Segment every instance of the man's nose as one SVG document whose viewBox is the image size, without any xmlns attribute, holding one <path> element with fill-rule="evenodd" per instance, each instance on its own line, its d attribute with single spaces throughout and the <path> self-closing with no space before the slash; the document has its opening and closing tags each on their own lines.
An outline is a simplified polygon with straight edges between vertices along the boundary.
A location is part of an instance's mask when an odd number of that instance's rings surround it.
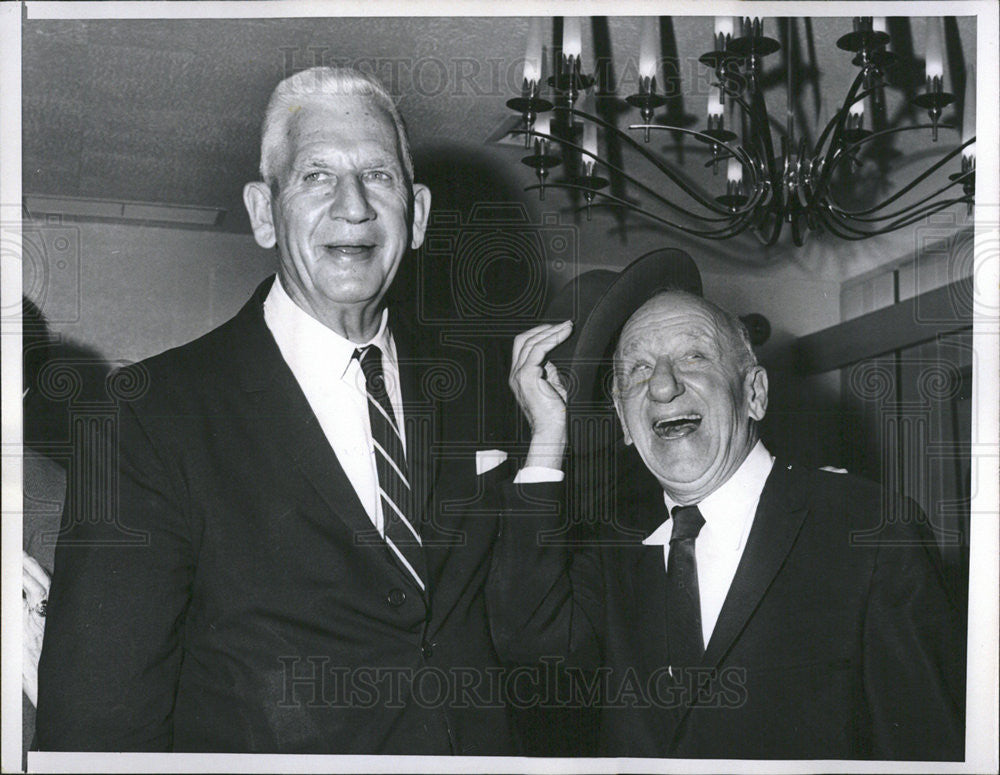
<svg viewBox="0 0 1000 775">
<path fill-rule="evenodd" d="M 331 213 L 333 217 L 355 223 L 366 221 L 375 217 L 375 213 L 369 202 L 366 190 L 363 183 L 358 176 L 346 175 L 338 179 L 333 201 L 331 205 Z"/>
<path fill-rule="evenodd" d="M 669 402 L 685 392 L 685 386 L 674 370 L 672 363 L 666 359 L 658 359 L 648 385 L 649 396 L 652 400 L 660 402 Z"/>
</svg>

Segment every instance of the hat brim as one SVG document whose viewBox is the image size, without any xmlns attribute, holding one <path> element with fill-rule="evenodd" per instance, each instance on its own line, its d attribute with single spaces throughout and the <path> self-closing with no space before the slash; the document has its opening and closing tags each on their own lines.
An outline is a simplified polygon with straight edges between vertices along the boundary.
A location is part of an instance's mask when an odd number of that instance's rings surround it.
<svg viewBox="0 0 1000 775">
<path fill-rule="evenodd" d="M 567 376 L 570 392 L 570 408 L 610 407 L 610 369 L 614 346 L 621 328 L 636 310 L 652 297 L 665 290 L 682 290 L 702 296 L 702 285 L 700 273 L 692 258 L 682 250 L 673 247 L 653 250 L 637 259 L 615 276 L 606 274 L 588 279 L 581 275 L 582 283 L 576 288 L 578 304 L 573 336 L 550 353 L 550 358 Z M 565 303 L 565 294 L 575 289 L 564 288 L 553 302 L 551 309 Z"/>
</svg>

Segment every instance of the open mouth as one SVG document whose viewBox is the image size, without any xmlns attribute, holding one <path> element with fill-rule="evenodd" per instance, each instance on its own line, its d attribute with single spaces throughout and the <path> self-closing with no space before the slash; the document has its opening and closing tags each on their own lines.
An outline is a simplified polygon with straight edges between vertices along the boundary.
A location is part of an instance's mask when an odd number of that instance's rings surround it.
<svg viewBox="0 0 1000 775">
<path fill-rule="evenodd" d="M 655 434 L 662 439 L 669 440 L 681 438 L 695 432 L 698 428 L 702 420 L 701 416 L 694 414 L 674 418 L 657 420 L 653 423 L 652 427 Z"/>
<path fill-rule="evenodd" d="M 343 256 L 354 257 L 359 257 L 368 255 L 375 246 L 372 244 L 325 244 L 324 249 L 329 253 Z"/>
</svg>

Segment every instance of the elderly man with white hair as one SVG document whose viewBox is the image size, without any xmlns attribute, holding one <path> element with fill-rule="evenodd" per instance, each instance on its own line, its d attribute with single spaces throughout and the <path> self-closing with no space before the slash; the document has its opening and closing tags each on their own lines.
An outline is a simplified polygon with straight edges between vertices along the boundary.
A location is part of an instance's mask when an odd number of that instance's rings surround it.
<svg viewBox="0 0 1000 775">
<path fill-rule="evenodd" d="M 40 669 L 37 743 L 42 750 L 442 754 L 517 753 L 497 677 L 501 669 L 490 639 L 483 590 L 497 527 L 491 496 L 512 472 L 494 456 L 471 455 L 482 431 L 476 364 L 467 364 L 459 348 L 439 352 L 397 309 L 388 309 L 384 298 L 408 249 L 420 248 L 428 221 L 431 193 L 414 178 L 406 132 L 391 98 L 378 81 L 348 69 L 314 68 L 286 78 L 273 92 L 262 131 L 261 181 L 247 184 L 243 193 L 257 243 L 277 250 L 279 268 L 233 319 L 197 340 L 127 368 L 111 384 L 121 387 L 117 423 L 105 439 L 116 461 L 107 492 L 81 492 L 72 484 L 60 536 Z M 452 369 L 456 390 L 440 390 L 433 369 Z"/>
</svg>

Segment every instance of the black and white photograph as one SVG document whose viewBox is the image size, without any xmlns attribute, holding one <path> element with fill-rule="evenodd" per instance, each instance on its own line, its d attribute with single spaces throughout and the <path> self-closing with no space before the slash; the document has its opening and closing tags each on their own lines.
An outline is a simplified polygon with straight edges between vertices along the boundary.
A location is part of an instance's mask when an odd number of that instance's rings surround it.
<svg viewBox="0 0 1000 775">
<path fill-rule="evenodd" d="M 1000 241 L 998 10 L 994 2 L 511 2 L 130 2 L 15 2 L 0 4 L 0 217 L 3 371 L 3 772 L 997 772 L 998 764 Z"/>
</svg>

